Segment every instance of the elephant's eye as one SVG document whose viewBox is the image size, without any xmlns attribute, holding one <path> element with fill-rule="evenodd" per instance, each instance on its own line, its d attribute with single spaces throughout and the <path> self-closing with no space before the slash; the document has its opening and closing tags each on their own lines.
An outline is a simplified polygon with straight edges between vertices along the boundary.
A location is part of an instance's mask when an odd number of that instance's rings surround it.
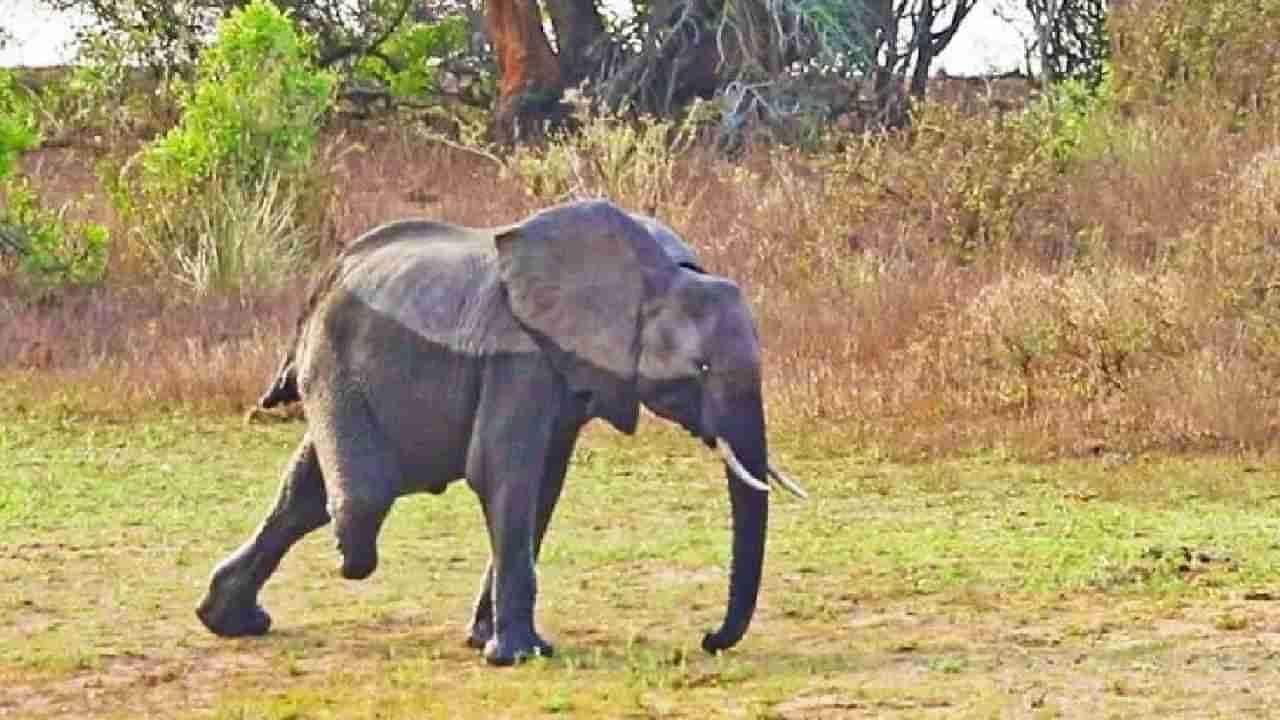
<svg viewBox="0 0 1280 720">
<path fill-rule="evenodd" d="M 709 364 L 704 361 L 698 363 L 698 369 L 701 375 L 705 375 L 709 373 L 711 369 Z"/>
</svg>

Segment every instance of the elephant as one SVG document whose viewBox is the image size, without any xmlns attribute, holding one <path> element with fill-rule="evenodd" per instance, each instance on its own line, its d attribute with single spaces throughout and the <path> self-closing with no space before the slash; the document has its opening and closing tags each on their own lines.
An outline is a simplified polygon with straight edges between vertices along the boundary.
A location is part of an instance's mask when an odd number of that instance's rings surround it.
<svg viewBox="0 0 1280 720">
<path fill-rule="evenodd" d="M 712 654 L 734 646 L 746 632 L 755 610 L 762 573 L 770 487 L 764 477 L 803 497 L 796 483 L 769 466 L 761 383 L 761 350 L 744 294 L 733 282 L 702 270 L 685 242 L 661 222 L 595 199 L 545 208 L 515 225 L 477 229 L 424 220 L 404 220 L 381 225 L 349 244 L 313 284 L 290 349 L 260 407 L 301 401 L 307 427 L 284 472 L 276 503 L 250 539 L 215 567 L 196 615 L 210 631 L 223 637 L 266 634 L 272 620 L 258 603 L 258 593 L 294 542 L 333 520 L 343 578 L 366 579 L 378 565 L 378 532 L 396 497 L 415 492 L 443 493 L 449 484 L 463 478 L 479 499 L 492 549 L 466 638 L 494 666 L 554 652 L 534 627 L 535 565 L 580 429 L 597 417 L 627 435 L 636 432 L 640 405 L 688 431 L 722 456 L 734 520 L 728 605 L 721 627 L 703 637 L 702 647 Z"/>
</svg>

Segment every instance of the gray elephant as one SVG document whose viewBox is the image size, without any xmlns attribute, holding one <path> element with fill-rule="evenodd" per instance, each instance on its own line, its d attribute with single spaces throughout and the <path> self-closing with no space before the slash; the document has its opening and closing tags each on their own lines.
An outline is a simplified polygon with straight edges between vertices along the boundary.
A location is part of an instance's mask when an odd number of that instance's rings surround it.
<svg viewBox="0 0 1280 720">
<path fill-rule="evenodd" d="M 378 531 L 397 496 L 422 491 L 441 494 L 452 481 L 465 478 L 480 500 L 492 547 L 467 640 L 495 665 L 553 652 L 534 628 L 535 564 L 581 426 L 600 417 L 627 435 L 635 432 L 640 404 L 685 428 L 723 456 L 733 512 L 733 557 L 727 613 L 720 629 L 703 637 L 703 648 L 712 653 L 737 644 L 755 612 L 765 545 L 769 477 L 800 495 L 799 487 L 769 466 L 761 388 L 760 347 L 747 305 L 734 283 L 700 270 L 688 248 L 673 232 L 650 218 L 631 215 L 602 200 L 549 208 L 514 226 L 479 230 L 426 221 L 399 221 L 371 231 L 349 246 L 315 286 L 298 325 L 297 341 L 260 406 L 302 401 L 308 427 L 287 468 L 276 504 L 251 539 L 218 566 L 196 614 L 213 633 L 225 636 L 265 634 L 271 622 L 256 596 L 289 548 L 301 537 L 333 520 L 344 578 L 363 579 L 376 570 Z"/>
</svg>

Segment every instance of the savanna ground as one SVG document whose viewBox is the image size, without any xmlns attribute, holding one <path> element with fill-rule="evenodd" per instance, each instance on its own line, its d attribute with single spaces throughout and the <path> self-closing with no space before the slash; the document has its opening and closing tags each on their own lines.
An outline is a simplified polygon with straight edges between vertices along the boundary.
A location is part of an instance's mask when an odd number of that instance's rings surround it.
<svg viewBox="0 0 1280 720">
<path fill-rule="evenodd" d="M 13 414 L 0 435 L 0 660 L 0 715 L 37 718 L 216 717 L 223 718 L 576 717 L 1273 717 L 1280 709 L 1280 502 L 1276 458 L 1112 457 L 1029 464 L 989 452 L 905 465 L 850 447 L 837 435 L 786 432 L 774 437 L 774 457 L 808 485 L 812 500 L 774 502 L 766 581 L 754 626 L 740 647 L 718 658 L 702 654 L 697 641 L 721 616 L 727 581 L 728 511 L 719 464 L 695 443 L 650 421 L 635 439 L 597 428 L 583 439 L 540 566 L 540 628 L 558 644 L 558 655 L 514 669 L 492 669 L 462 643 L 468 612 L 487 554 L 479 509 L 466 486 L 399 502 L 383 534 L 383 566 L 364 583 L 340 580 L 327 527 L 297 545 L 263 594 L 276 623 L 268 637 L 227 641 L 208 635 L 193 614 L 211 567 L 249 534 L 274 496 L 274 475 L 301 434 L 300 423 L 257 424 L 177 413 L 142 416 L 126 422 Z"/>
<path fill-rule="evenodd" d="M 1280 4 L 1128 3 L 1106 85 L 1028 101 L 1025 90 L 972 80 L 934 93 L 905 132 L 860 134 L 829 128 L 796 147 L 758 142 L 730 159 L 671 122 L 586 121 L 576 134 L 515 151 L 440 132 L 413 113 L 328 122 L 304 167 L 252 192 L 185 196 L 181 212 L 124 212 L 117 201 L 128 157 L 177 115 L 151 94 L 38 115 L 58 142 L 20 157 L 18 178 L 69 220 L 92 219 L 110 230 L 109 256 L 92 281 L 51 286 L 25 278 L 22 262 L 0 254 L 0 715 L 19 717 L 784 717 L 1271 717 L 1280 713 L 1280 432 L 1280 59 L 1267 44 L 1280 32 Z M 207 635 L 192 613 L 214 564 L 251 532 L 274 496 L 279 471 L 302 431 L 301 422 L 242 421 L 288 343 L 306 281 L 344 241 L 389 218 L 419 216 L 483 226 L 511 222 L 553 201 L 596 195 L 659 216 L 689 240 L 704 266 L 744 286 L 760 327 L 774 460 L 809 489 L 812 500 L 775 502 L 760 610 L 743 644 L 721 657 L 704 656 L 697 642 L 724 612 L 729 515 L 718 464 L 699 447 L 653 420 L 633 439 L 592 427 L 582 441 L 540 568 L 540 623 L 559 655 L 511 670 L 492 670 L 461 641 L 486 554 L 479 511 L 467 488 L 399 502 L 384 533 L 383 567 L 363 584 L 339 580 L 332 540 L 324 529 L 297 546 L 263 594 L 276 626 L 266 638 L 226 641 Z"/>
</svg>

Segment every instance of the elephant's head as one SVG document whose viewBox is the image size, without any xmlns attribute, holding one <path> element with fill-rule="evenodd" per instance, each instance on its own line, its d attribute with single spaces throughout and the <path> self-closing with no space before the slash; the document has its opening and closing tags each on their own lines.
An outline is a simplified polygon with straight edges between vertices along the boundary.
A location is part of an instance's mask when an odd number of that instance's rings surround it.
<svg viewBox="0 0 1280 720">
<path fill-rule="evenodd" d="M 497 235 L 501 272 L 514 313 L 548 351 L 571 388 L 586 399 L 589 415 L 603 418 L 625 433 L 634 432 L 640 405 L 690 431 L 724 458 L 733 514 L 734 539 L 728 610 L 721 629 L 704 637 L 703 648 L 712 652 L 734 646 L 746 631 L 755 608 L 761 576 L 767 523 L 769 486 L 760 479 L 771 478 L 802 497 L 804 492 L 769 465 L 761 386 L 760 347 L 749 310 L 740 290 L 730 281 L 701 271 L 685 244 L 667 228 L 650 219 L 629 215 L 607 202 L 594 201 L 551 208 Z"/>
</svg>

